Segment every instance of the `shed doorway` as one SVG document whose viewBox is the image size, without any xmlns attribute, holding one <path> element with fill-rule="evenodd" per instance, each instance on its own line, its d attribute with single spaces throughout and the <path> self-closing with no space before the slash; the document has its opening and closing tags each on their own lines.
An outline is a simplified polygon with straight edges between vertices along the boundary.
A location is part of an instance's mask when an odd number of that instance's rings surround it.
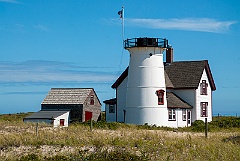
<svg viewBox="0 0 240 161">
<path fill-rule="evenodd" d="M 92 112 L 86 111 L 85 112 L 85 121 L 87 121 L 91 119 L 92 117 Z"/>
<path fill-rule="evenodd" d="M 60 126 L 64 126 L 64 122 L 65 120 L 64 119 L 60 119 Z"/>
</svg>

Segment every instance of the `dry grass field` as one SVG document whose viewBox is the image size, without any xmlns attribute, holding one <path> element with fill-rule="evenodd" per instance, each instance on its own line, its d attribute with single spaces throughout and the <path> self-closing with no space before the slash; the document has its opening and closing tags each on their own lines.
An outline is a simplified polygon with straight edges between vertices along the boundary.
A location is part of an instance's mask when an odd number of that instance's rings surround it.
<svg viewBox="0 0 240 161">
<path fill-rule="evenodd" d="M 18 114 L 14 115 L 0 115 L 0 160 L 155 160 L 182 160 L 186 161 L 195 160 L 240 160 L 240 130 L 235 127 L 216 129 L 208 133 L 208 138 L 205 138 L 204 132 L 194 132 L 189 128 L 175 130 L 168 128 L 160 128 L 156 127 L 128 125 L 117 123 L 107 123 L 103 122 L 94 124 L 92 131 L 90 129 L 89 124 L 78 123 L 72 124 L 67 128 L 53 128 L 45 124 L 39 124 L 36 132 L 36 124 L 26 124 L 22 122 L 22 118 L 28 114 Z"/>
</svg>

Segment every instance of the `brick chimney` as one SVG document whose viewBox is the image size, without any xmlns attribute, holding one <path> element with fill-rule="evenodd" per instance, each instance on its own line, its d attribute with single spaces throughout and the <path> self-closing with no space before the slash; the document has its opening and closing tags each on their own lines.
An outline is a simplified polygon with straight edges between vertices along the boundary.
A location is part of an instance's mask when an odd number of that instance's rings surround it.
<svg viewBox="0 0 240 161">
<path fill-rule="evenodd" d="M 172 48 L 168 48 L 166 51 L 166 63 L 172 63 L 173 61 L 173 48 L 171 47 Z"/>
</svg>

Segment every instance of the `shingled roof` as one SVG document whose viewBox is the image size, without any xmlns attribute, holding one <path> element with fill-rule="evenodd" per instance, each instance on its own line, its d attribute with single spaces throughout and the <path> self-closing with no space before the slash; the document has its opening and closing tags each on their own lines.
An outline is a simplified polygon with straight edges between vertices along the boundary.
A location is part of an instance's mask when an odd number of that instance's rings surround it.
<svg viewBox="0 0 240 161">
<path fill-rule="evenodd" d="M 166 87 L 169 88 L 197 88 L 204 70 L 205 69 L 210 82 L 210 85 L 212 90 L 216 90 L 216 88 L 211 72 L 209 65 L 207 60 L 204 60 L 200 61 L 182 61 L 169 63 L 165 63 L 165 79 Z M 112 86 L 112 88 L 117 88 L 128 75 L 128 66 L 126 69 L 115 82 Z"/>
<path fill-rule="evenodd" d="M 93 91 L 94 91 L 93 88 L 51 88 L 50 92 L 48 94 L 44 100 L 43 100 L 42 104 L 83 104 L 86 99 L 92 90 Z"/>
<path fill-rule="evenodd" d="M 212 90 L 216 90 L 216 89 L 212 75 L 210 69 L 209 65 L 207 60 L 203 60 L 201 61 L 186 61 L 174 62 L 165 65 L 165 71 L 167 74 L 172 83 L 174 88 L 198 88 L 199 83 L 203 73 L 204 68 L 205 69 L 209 80 L 210 82 L 211 88 Z"/>
<path fill-rule="evenodd" d="M 184 108 L 189 109 L 193 107 L 190 105 L 175 94 L 171 92 L 167 92 L 167 107 L 170 108 Z"/>
<path fill-rule="evenodd" d="M 48 119 L 55 118 L 66 113 L 66 112 L 70 112 L 68 111 L 64 111 L 60 110 L 62 111 L 39 111 L 35 113 L 33 113 L 33 114 L 26 117 L 23 119 Z"/>
</svg>

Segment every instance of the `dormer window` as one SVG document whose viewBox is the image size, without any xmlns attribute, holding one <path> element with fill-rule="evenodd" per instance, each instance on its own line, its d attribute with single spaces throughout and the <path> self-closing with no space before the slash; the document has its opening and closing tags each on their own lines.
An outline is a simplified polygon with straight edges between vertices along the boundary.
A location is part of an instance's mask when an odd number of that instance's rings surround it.
<svg viewBox="0 0 240 161">
<path fill-rule="evenodd" d="M 90 98 L 90 105 L 94 105 L 94 95 L 91 95 Z"/>
<path fill-rule="evenodd" d="M 201 82 L 200 86 L 201 90 L 200 88 L 201 91 L 201 95 L 207 95 L 207 91 L 208 83 L 207 85 L 206 80 L 202 80 L 202 84 Z"/>
<path fill-rule="evenodd" d="M 166 91 L 162 90 L 157 90 L 156 93 L 158 97 L 158 105 L 163 105 L 164 103 L 164 92 Z"/>
</svg>

